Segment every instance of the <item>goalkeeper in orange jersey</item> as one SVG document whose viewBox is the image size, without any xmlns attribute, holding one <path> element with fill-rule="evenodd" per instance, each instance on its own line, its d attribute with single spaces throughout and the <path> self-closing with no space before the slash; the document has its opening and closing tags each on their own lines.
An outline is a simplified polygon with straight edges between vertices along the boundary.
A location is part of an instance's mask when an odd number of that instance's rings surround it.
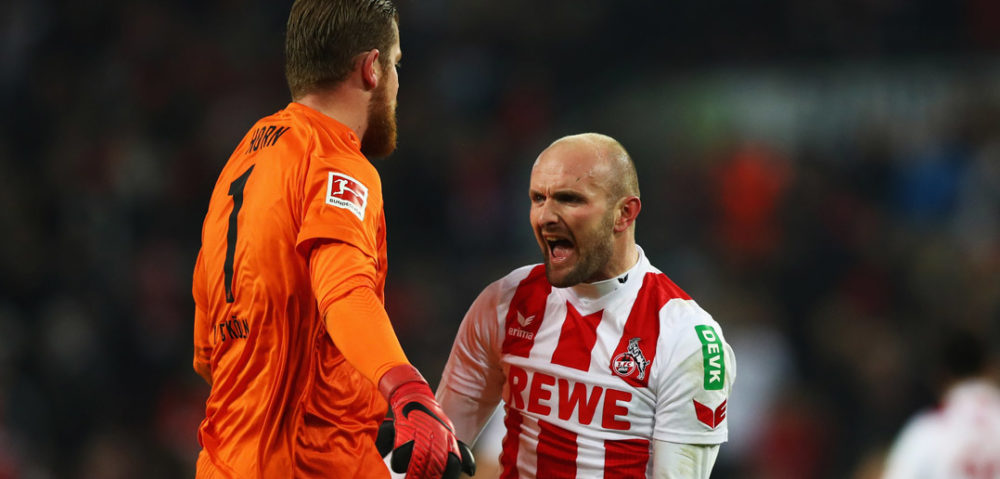
<svg viewBox="0 0 1000 479">
<path fill-rule="evenodd" d="M 198 478 L 234 478 L 317 477 L 389 478 L 374 440 L 388 407 L 396 418 L 387 449 L 394 449 L 393 470 L 418 478 L 458 477 L 459 471 L 474 472 L 472 455 L 454 436 L 452 424 L 441 410 L 425 381 L 404 355 L 383 306 L 386 265 L 386 232 L 380 177 L 368 158 L 388 155 L 396 148 L 395 108 L 399 82 L 396 69 L 401 57 L 397 10 L 390 0 L 297 0 L 290 10 L 285 41 L 286 75 L 293 100 L 285 108 L 256 122 L 225 164 L 212 193 L 201 236 L 202 243 L 192 279 L 195 303 L 194 368 L 212 386 L 198 434 L 202 448 L 197 463 Z"/>
</svg>

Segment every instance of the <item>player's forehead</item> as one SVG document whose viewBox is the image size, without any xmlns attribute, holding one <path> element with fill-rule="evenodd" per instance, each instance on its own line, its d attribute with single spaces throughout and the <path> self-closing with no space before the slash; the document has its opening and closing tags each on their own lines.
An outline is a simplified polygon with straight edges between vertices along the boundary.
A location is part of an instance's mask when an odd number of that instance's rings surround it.
<svg viewBox="0 0 1000 479">
<path fill-rule="evenodd" d="M 609 172 L 606 162 L 602 160 L 592 146 L 576 142 L 564 142 L 554 144 L 540 154 L 533 167 L 531 175 L 531 190 L 537 190 L 568 189 L 578 191 L 585 191 L 593 189 L 604 189 L 608 179 Z"/>
</svg>

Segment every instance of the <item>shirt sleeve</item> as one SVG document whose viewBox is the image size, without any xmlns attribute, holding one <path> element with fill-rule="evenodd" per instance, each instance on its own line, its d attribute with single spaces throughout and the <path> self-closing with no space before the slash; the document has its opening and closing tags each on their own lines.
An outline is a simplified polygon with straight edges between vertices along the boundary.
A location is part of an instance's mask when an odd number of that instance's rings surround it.
<svg viewBox="0 0 1000 479">
<path fill-rule="evenodd" d="M 382 213 L 382 197 L 380 180 L 376 170 L 363 156 L 346 153 L 342 156 L 332 157 L 315 156 L 310 158 L 305 174 L 301 210 L 302 221 L 296 241 L 297 250 L 304 255 L 308 254 L 316 240 L 325 239 L 339 241 L 353 246 L 371 258 L 378 259 L 378 245 L 377 232 Z"/>
<path fill-rule="evenodd" d="M 660 313 L 668 333 L 665 337 L 661 331 L 661 339 L 667 340 L 663 351 L 669 359 L 665 364 L 666 370 L 657 376 L 661 378 L 656 385 L 657 397 L 653 437 L 657 440 L 685 444 L 720 444 L 728 439 L 728 422 L 726 418 L 728 400 L 736 373 L 736 364 L 732 349 L 725 341 L 721 328 L 708 314 L 689 301 L 675 300 L 667 304 Z"/>
<path fill-rule="evenodd" d="M 312 285 L 325 321 L 328 333 L 347 361 L 376 385 L 384 373 L 395 366 L 408 363 L 385 310 L 374 289 L 375 270 L 370 258 L 353 246 L 345 243 L 324 241 L 311 251 L 309 264 Z"/>
<path fill-rule="evenodd" d="M 710 475 L 718 454 L 719 445 L 704 445 L 678 444 L 664 441 L 654 440 L 653 445 L 653 479 L 709 479 Z"/>
<path fill-rule="evenodd" d="M 212 326 L 206 308 L 208 303 L 207 299 L 206 282 L 202 254 L 199 250 L 193 274 L 192 290 L 195 306 L 194 317 L 194 345 L 193 368 L 207 381 L 211 384 L 210 366 L 212 346 Z"/>
<path fill-rule="evenodd" d="M 462 321 L 436 393 L 444 411 L 453 421 L 458 438 L 469 443 L 475 440 L 500 400 L 504 381 L 504 373 L 499 362 L 498 342 L 500 326 L 497 311 L 499 281 L 486 288 L 474 302 Z"/>
</svg>

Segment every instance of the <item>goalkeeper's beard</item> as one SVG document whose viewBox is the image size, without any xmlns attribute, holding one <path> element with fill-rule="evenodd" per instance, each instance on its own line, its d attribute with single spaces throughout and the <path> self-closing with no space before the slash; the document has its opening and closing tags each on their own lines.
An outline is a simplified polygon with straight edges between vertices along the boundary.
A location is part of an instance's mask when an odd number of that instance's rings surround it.
<svg viewBox="0 0 1000 479">
<path fill-rule="evenodd" d="M 375 88 L 368 106 L 368 125 L 361 141 L 361 151 L 367 157 L 386 157 L 395 150 L 397 141 L 396 106 L 394 101 L 390 103 L 387 93 L 387 83 L 383 82 Z"/>
</svg>

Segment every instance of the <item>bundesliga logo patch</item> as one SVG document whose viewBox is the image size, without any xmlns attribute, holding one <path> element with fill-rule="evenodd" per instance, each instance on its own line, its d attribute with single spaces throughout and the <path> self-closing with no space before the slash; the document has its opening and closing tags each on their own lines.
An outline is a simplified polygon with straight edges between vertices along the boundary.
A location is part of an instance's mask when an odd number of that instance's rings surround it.
<svg viewBox="0 0 1000 479">
<path fill-rule="evenodd" d="M 361 183 L 357 180 L 341 173 L 330 172 L 326 197 L 326 203 L 333 206 L 349 210 L 363 222 L 364 218 L 368 195 L 368 189 Z"/>
</svg>

